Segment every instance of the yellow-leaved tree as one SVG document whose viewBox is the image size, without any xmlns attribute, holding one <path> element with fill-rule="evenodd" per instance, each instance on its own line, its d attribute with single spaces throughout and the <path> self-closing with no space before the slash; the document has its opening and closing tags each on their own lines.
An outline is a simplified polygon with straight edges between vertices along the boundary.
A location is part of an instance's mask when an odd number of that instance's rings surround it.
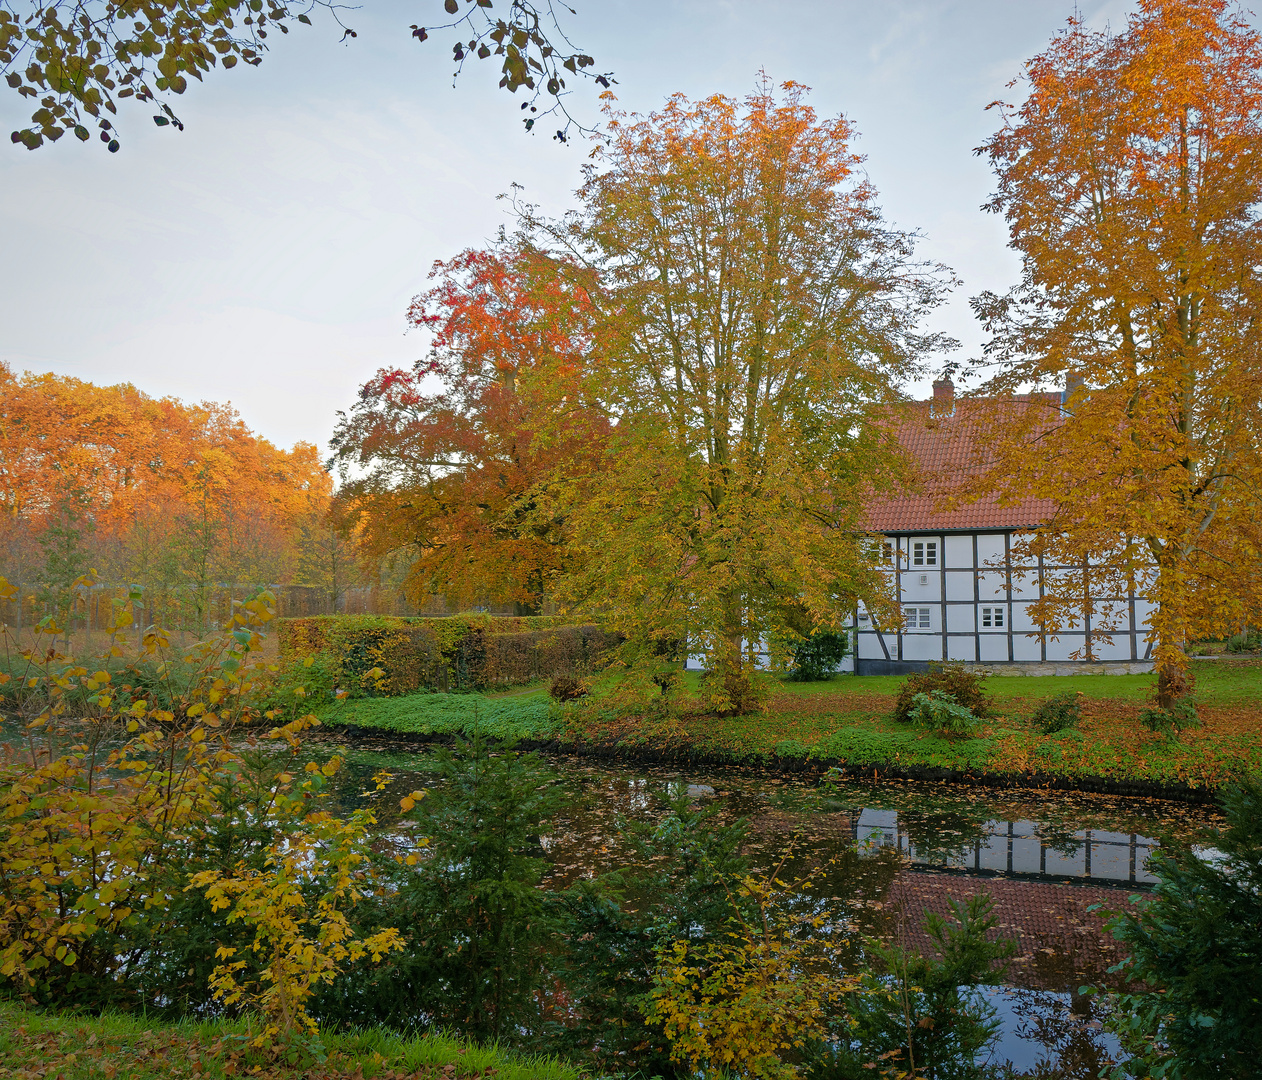
<svg viewBox="0 0 1262 1080">
<path fill-rule="evenodd" d="M 886 588 L 858 519 L 861 497 L 890 481 L 899 458 L 878 418 L 940 339 L 918 332 L 918 319 L 941 300 L 951 278 L 944 268 L 914 261 L 914 237 L 884 222 L 851 145 L 854 130 L 844 117 L 821 119 L 805 102 L 805 88 L 788 82 L 778 91 L 765 77 L 743 103 L 718 94 L 696 103 L 676 94 L 662 111 L 641 119 L 607 107 L 609 137 L 578 193 L 582 208 L 557 222 L 523 211 L 524 234 L 557 256 L 558 272 L 580 278 L 598 310 L 580 404 L 607 415 L 612 433 L 598 473 L 573 470 L 550 484 L 545 501 L 565 502 L 577 568 L 560 582 L 559 595 L 573 607 L 601 613 L 633 643 L 686 639 L 688 651 L 706 657 L 710 705 L 722 713 L 744 712 L 758 703 L 752 674 L 759 649 L 790 640 L 816 627 L 837 628 L 858 597 L 882 611 Z M 564 417 L 579 405 L 570 389 L 555 413 Z"/>
<path fill-rule="evenodd" d="M 1025 70 L 1028 95 L 1019 109 L 1001 105 L 1003 126 L 981 149 L 996 169 L 999 187 L 989 208 L 1005 215 L 1022 265 L 1021 283 L 1003 297 L 985 293 L 973 303 L 992 334 L 988 358 L 999 366 L 989 389 L 1003 393 L 1069 379 L 1069 394 L 1005 414 L 994 429 L 992 466 L 974 480 L 972 491 L 1051 498 L 1059 507 L 1045 528 L 1020 540 L 1015 554 L 1081 567 L 1048 577 L 1037 613 L 1051 631 L 1097 616 L 1093 597 L 1137 595 L 1154 606 L 1149 629 L 1159 673 L 1158 703 L 1170 707 L 1188 688 L 1184 645 L 1199 635 L 1230 633 L 1257 617 L 1262 598 L 1260 513 L 1262 371 L 1257 314 L 1262 287 L 1262 55 L 1257 34 L 1225 0 L 1142 0 L 1122 33 L 1090 32 L 1075 18 Z"/>
</svg>

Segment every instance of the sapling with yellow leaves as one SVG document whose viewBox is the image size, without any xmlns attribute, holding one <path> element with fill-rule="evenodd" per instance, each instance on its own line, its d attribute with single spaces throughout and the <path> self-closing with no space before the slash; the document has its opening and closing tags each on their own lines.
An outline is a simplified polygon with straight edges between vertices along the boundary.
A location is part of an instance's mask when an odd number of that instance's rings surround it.
<svg viewBox="0 0 1262 1080">
<path fill-rule="evenodd" d="M 369 828 L 377 822 L 371 812 L 362 809 L 343 822 L 320 808 L 306 812 L 326 780 L 337 772 L 341 761 L 335 757 L 321 767 L 312 761 L 305 768 L 309 775 L 296 792 L 277 796 L 277 815 L 300 822 L 298 831 L 277 836 L 261 870 L 239 866 L 233 875 L 210 869 L 194 876 L 187 888 L 204 890 L 213 910 L 231 909 L 227 922 L 244 922 L 255 930 L 250 949 L 262 963 L 255 972 L 233 946 L 219 946 L 211 984 L 216 998 L 226 1005 L 248 1007 L 261 1013 L 265 1022 L 250 1042 L 259 1050 L 298 1043 L 319 1055 L 318 1026 L 306 1009 L 318 985 L 332 983 L 346 964 L 370 956 L 373 962 L 403 945 L 397 928 L 389 927 L 365 937 L 357 937 L 346 914 L 372 880 L 368 847 Z M 377 778 L 378 792 L 390 778 L 386 773 Z M 401 801 L 405 810 L 416 802 L 410 795 Z"/>
<path fill-rule="evenodd" d="M 837 1011 L 837 1003 L 857 986 L 857 979 L 843 973 L 837 952 L 820 933 L 822 918 L 793 914 L 786 902 L 800 890 L 802 882 L 786 885 L 777 879 L 779 867 L 763 880 L 745 874 L 733 884 L 732 918 L 725 932 L 699 941 L 675 940 L 659 949 L 651 1001 L 646 1011 L 650 1023 L 660 1024 L 671 1046 L 671 1061 L 688 1066 L 693 1073 L 717 1069 L 731 1075 L 769 1080 L 786 1080 L 799 1075 L 804 1050 L 827 1037 L 829 1016 Z"/>
<path fill-rule="evenodd" d="M 18 643 L 6 627 L 7 671 L 0 683 L 6 709 L 17 716 L 19 739 L 0 747 L 0 975 L 26 994 L 56 1004 L 177 1009 L 205 1006 L 213 992 L 232 1010 L 252 1006 L 265 1012 L 264 1034 L 273 1041 L 306 1032 L 304 988 L 326 977 L 343 960 L 389 948 L 394 932 L 383 930 L 363 941 L 348 932 L 345 914 L 365 884 L 360 862 L 371 817 L 364 812 L 341 822 L 312 802 L 338 762 L 299 768 L 301 734 L 318 721 L 287 708 L 260 709 L 255 703 L 271 672 L 261 653 L 262 631 L 274 617 L 274 598 L 266 593 L 236 604 L 226 630 L 186 650 L 172 651 L 169 636 L 156 626 L 144 630 L 139 654 L 127 658 L 122 634 L 132 623 L 132 603 L 116 604 L 108 655 L 94 671 L 57 651 L 61 625 L 48 618 L 33 629 L 30 643 Z M 189 880 L 214 893 L 208 902 Z M 0 598 L 14 590 L 0 577 Z"/>
</svg>

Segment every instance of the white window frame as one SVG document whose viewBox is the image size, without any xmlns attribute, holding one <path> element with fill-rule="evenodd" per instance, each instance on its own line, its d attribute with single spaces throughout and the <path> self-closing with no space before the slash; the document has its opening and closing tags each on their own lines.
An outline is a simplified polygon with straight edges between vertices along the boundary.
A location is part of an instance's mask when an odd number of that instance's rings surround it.
<svg viewBox="0 0 1262 1080">
<path fill-rule="evenodd" d="M 1001 606 L 987 606 L 981 608 L 980 625 L 982 629 L 1006 629 L 1006 607 Z"/>
<path fill-rule="evenodd" d="M 939 544 L 937 540 L 921 540 L 911 542 L 912 566 L 938 566 L 938 560 Z"/>
<path fill-rule="evenodd" d="M 916 631 L 932 631 L 931 607 L 924 607 L 913 605 L 906 605 L 903 610 L 903 632 Z"/>
</svg>

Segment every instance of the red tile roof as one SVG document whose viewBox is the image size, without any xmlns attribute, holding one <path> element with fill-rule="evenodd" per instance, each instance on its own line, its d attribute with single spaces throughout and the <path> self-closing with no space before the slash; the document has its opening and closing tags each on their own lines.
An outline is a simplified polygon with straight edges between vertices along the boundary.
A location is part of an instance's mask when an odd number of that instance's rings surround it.
<svg viewBox="0 0 1262 1080">
<path fill-rule="evenodd" d="M 1115 888 L 1022 881 L 999 877 L 987 879 L 906 870 L 893 881 L 884 902 L 887 912 L 902 910 L 907 919 L 903 927 L 904 944 L 926 955 L 934 955 L 935 947 L 925 928 L 925 911 L 951 918 L 950 899 L 961 903 L 980 892 L 990 894 L 998 921 L 997 935 L 1015 939 L 1018 951 L 1006 980 L 1015 985 L 1048 990 L 1075 989 L 1085 981 L 1113 983 L 1106 970 L 1124 957 L 1124 952 L 1104 927 L 1105 912 L 1091 907 L 1117 910 L 1131 907 L 1128 891 Z"/>
<path fill-rule="evenodd" d="M 943 507 L 945 498 L 958 490 L 962 480 L 981 471 L 989 462 L 986 451 L 990 429 L 1007 404 L 996 410 L 994 400 L 956 399 L 951 403 L 926 401 L 906 403 L 898 407 L 893 425 L 898 442 L 919 470 L 918 482 L 896 494 L 872 499 L 865 508 L 864 524 L 870 531 L 881 533 L 1030 528 L 1048 521 L 1056 505 L 1051 499 L 1035 498 L 1000 503 L 998 496 L 989 496 L 949 509 Z M 1044 405 L 1059 401 L 1059 395 L 1030 394 L 1011 398 L 1011 408 L 1018 409 L 1034 403 Z M 944 416 L 944 403 L 951 411 Z"/>
</svg>

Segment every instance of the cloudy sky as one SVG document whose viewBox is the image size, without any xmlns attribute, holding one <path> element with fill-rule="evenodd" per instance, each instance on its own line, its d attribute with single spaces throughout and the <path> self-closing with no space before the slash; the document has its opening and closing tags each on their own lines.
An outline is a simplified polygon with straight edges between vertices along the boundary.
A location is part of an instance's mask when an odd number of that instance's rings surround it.
<svg viewBox="0 0 1262 1080">
<path fill-rule="evenodd" d="M 187 130 L 156 129 L 143 106 L 120 109 L 121 153 L 69 138 L 31 153 L 4 140 L 0 159 L 0 358 L 17 370 L 52 371 L 105 384 L 126 381 L 153 395 L 233 402 L 249 426 L 280 444 L 327 441 L 336 416 L 377 367 L 412 363 L 426 348 L 422 336 L 406 333 L 404 311 L 436 260 L 486 242 L 509 217 L 498 196 L 516 183 L 548 212 L 566 210 L 588 147 L 523 134 L 516 102 L 499 89 L 491 63 L 472 65 L 452 88 L 449 31 L 415 44 L 407 27 L 441 21 L 441 0 L 369 0 L 343 14 L 359 36 L 345 46 L 327 18 L 281 38 L 260 68 L 216 73 L 175 102 Z M 987 103 L 1014 93 L 1005 86 L 1073 12 L 1073 0 L 569 0 L 579 13 L 564 24 L 574 40 L 616 76 L 618 102 L 630 111 L 650 112 L 671 93 L 745 95 L 759 72 L 808 84 L 819 112 L 847 114 L 862 135 L 858 145 L 891 222 L 923 233 L 922 254 L 953 266 L 965 283 L 936 321 L 974 352 L 980 339 L 968 313 L 967 296 L 1010 285 L 1017 268 L 1000 221 L 978 210 L 992 187 L 988 167 L 971 153 L 995 127 Z M 1093 25 L 1124 22 L 1128 0 L 1078 0 L 1082 16 Z M 0 131 L 27 123 L 19 98 L 0 92 Z M 571 101 L 580 118 L 597 119 L 595 95 L 581 90 Z"/>
</svg>

